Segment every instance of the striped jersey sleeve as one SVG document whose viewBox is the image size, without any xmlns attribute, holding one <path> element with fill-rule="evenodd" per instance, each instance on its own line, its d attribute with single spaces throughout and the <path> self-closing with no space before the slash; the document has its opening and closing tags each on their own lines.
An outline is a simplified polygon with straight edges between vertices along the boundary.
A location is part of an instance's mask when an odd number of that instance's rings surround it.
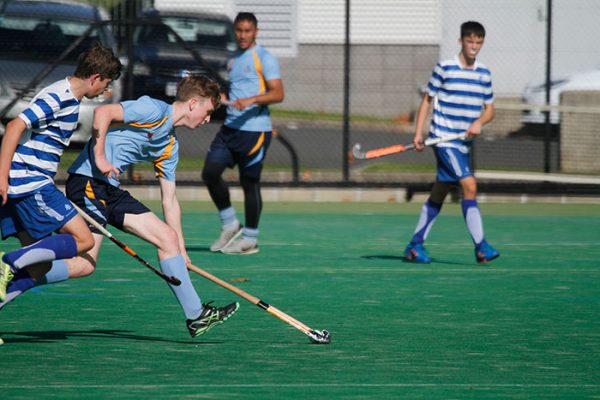
<svg viewBox="0 0 600 400">
<path fill-rule="evenodd" d="M 9 197 L 21 197 L 33 193 L 41 187 L 52 182 L 57 170 L 62 153 L 69 143 L 71 136 L 77 125 L 79 109 L 79 100 L 73 96 L 68 79 L 64 79 L 49 86 L 36 95 L 28 107 L 19 116 L 25 123 L 28 128 L 17 147 L 11 163 L 9 175 Z"/>
</svg>

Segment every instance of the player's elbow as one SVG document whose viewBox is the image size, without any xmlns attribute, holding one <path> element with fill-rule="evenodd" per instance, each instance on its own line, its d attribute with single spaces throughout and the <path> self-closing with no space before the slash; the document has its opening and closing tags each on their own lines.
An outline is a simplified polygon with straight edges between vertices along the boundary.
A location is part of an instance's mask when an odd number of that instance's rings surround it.
<svg viewBox="0 0 600 400">
<path fill-rule="evenodd" d="M 25 122 L 20 118 L 19 117 L 12 119 L 6 126 L 5 133 L 4 137 L 19 136 L 20 136 L 22 132 L 26 129 L 26 127 Z"/>
<path fill-rule="evenodd" d="M 280 81 L 270 81 L 268 87 L 268 95 L 270 100 L 269 101 L 270 104 L 282 102 L 283 101 L 285 97 L 285 93 L 283 85 Z"/>
<path fill-rule="evenodd" d="M 265 96 L 264 103 L 269 105 L 279 103 L 283 101 L 284 99 L 284 95 L 283 91 L 271 91 Z"/>
</svg>

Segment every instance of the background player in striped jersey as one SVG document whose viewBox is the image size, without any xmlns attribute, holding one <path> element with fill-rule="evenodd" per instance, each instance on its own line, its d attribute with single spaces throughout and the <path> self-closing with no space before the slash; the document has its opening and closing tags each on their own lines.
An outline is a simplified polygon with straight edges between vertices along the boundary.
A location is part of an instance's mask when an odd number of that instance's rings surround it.
<svg viewBox="0 0 600 400">
<path fill-rule="evenodd" d="M 440 62 L 435 67 L 418 110 L 415 135 L 413 141 L 417 150 L 423 150 L 423 127 L 433 101 L 433 114 L 429 130 L 429 137 L 442 137 L 446 135 L 467 132 L 467 140 L 457 140 L 437 145 L 434 149 L 437 162 L 437 176 L 429 198 L 422 208 L 420 217 L 414 234 L 404 253 L 405 259 L 419 263 L 428 263 L 432 262 L 423 244 L 442 206 L 443 202 L 452 184 L 459 182 L 463 192 L 462 209 L 465 221 L 475 246 L 475 257 L 478 262 L 487 262 L 498 257 L 500 253 L 485 241 L 482 219 L 476 198 L 477 190 L 476 180 L 469 167 L 470 157 L 471 139 L 481 134 L 482 127 L 493 119 L 495 113 L 493 103 L 494 98 L 490 70 L 475 59 L 483 46 L 485 35 L 485 28 L 479 22 L 469 21 L 461 24 L 461 35 L 459 41 L 462 50 L 456 57 Z"/>
<path fill-rule="evenodd" d="M 62 153 L 69 143 L 72 134 L 77 125 L 80 102 L 84 97 L 91 98 L 103 93 L 111 81 L 119 77 L 122 65 L 109 48 L 97 44 L 81 54 L 74 75 L 52 84 L 39 92 L 25 110 L 7 124 L 0 152 L 0 195 L 2 199 L 0 210 L 0 227 L 3 239 L 15 235 L 25 247 L 2 255 L 0 262 L 0 302 L 5 299 L 7 285 L 16 273 L 29 277 L 29 273 L 43 275 L 53 260 L 71 258 L 92 248 L 94 240 L 84 221 L 73 208 L 62 192 L 57 189 L 53 181 Z M 29 272 L 24 269 L 30 266 Z"/>
<path fill-rule="evenodd" d="M 263 163 L 271 140 L 272 128 L 268 105 L 282 101 L 284 97 L 284 90 L 277 59 L 255 42 L 258 30 L 256 17 L 251 13 L 243 12 L 238 14 L 234 21 L 234 27 L 239 49 L 228 63 L 230 86 L 228 97 L 229 105 L 225 122 L 210 146 L 201 175 L 218 210 L 221 223 L 221 236 L 209 247 L 212 252 L 220 251 L 227 254 L 252 254 L 258 252 L 257 240 L 259 232 L 258 227 L 262 206 L 260 187 L 260 179 Z M 245 222 L 243 230 L 231 203 L 228 186 L 221 177 L 226 167 L 231 167 L 238 164 L 240 181 L 244 194 Z M 242 239 L 234 241 L 241 233 Z"/>
<path fill-rule="evenodd" d="M 218 307 L 202 304 L 191 282 L 186 265 L 190 261 L 187 255 L 182 229 L 180 206 L 176 196 L 175 173 L 179 156 L 175 127 L 182 126 L 192 129 L 210 121 L 210 115 L 220 103 L 219 85 L 205 76 L 189 76 L 179 81 L 175 102 L 171 105 L 144 95 L 137 100 L 106 105 L 96 108 L 94 115 L 95 138 L 89 141 L 68 171 L 69 175 L 66 186 L 67 197 L 103 226 L 110 224 L 121 230 L 131 233 L 156 246 L 161 269 L 169 276 L 175 276 L 182 282 L 180 286 L 169 285 L 187 318 L 186 324 L 192 337 L 205 333 L 209 328 L 226 320 L 237 310 L 239 304 L 235 302 L 223 307 Z M 126 191 L 120 188 L 119 176 L 129 165 L 142 162 L 152 162 L 161 190 L 164 221 Z M 88 276 L 94 272 L 103 236 L 91 226 L 95 243 L 92 249 L 82 256 L 70 260 L 54 262 L 50 271 L 39 284 L 60 282 L 67 279 Z M 26 290 L 34 286 L 34 282 L 23 282 L 15 278 L 16 285 L 8 287 L 8 297 L 6 303 L 0 303 L 0 308 Z"/>
</svg>

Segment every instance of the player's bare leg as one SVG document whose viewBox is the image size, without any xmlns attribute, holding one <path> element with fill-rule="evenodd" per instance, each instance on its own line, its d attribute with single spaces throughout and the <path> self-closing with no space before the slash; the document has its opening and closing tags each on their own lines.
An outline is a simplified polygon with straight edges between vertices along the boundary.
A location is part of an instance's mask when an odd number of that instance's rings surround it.
<svg viewBox="0 0 600 400">
<path fill-rule="evenodd" d="M 190 335 L 194 337 L 204 333 L 213 326 L 226 320 L 236 311 L 239 306 L 237 302 L 221 307 L 215 307 L 202 303 L 191 282 L 184 258 L 181 253 L 177 232 L 154 214 L 150 212 L 141 214 L 125 214 L 124 223 L 124 229 L 149 242 L 157 247 L 161 269 L 166 274 L 178 278 L 181 282 L 180 286 L 169 285 L 181 306 L 186 317 L 186 322 Z"/>
</svg>

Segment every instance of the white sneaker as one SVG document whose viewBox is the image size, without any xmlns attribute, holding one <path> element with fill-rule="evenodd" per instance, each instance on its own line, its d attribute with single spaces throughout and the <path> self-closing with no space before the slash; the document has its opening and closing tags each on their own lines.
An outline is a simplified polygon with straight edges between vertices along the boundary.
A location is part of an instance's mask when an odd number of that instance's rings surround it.
<svg viewBox="0 0 600 400">
<path fill-rule="evenodd" d="M 244 238 L 236 241 L 227 246 L 220 251 L 225 254 L 238 255 L 248 255 L 258 253 L 259 249 L 256 241 L 252 241 Z"/>
<path fill-rule="evenodd" d="M 219 239 L 217 240 L 211 245 L 210 250 L 212 252 L 217 252 L 221 250 L 229 245 L 242 234 L 242 227 L 239 221 L 236 222 L 231 228 L 227 229 L 221 229 L 221 233 Z"/>
</svg>

